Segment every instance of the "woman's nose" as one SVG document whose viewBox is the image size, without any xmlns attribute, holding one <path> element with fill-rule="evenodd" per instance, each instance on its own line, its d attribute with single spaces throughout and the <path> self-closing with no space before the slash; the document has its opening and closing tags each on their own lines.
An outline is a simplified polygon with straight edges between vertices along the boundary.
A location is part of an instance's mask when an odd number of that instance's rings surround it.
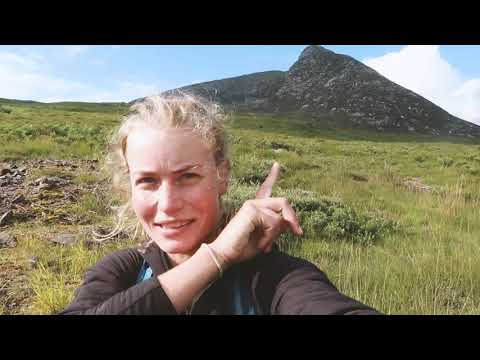
<svg viewBox="0 0 480 360">
<path fill-rule="evenodd" d="M 179 210 L 183 207 L 183 200 L 180 191 L 173 186 L 167 183 L 160 185 L 155 195 L 157 199 L 157 208 L 161 211 L 167 213 L 172 213 Z"/>
</svg>

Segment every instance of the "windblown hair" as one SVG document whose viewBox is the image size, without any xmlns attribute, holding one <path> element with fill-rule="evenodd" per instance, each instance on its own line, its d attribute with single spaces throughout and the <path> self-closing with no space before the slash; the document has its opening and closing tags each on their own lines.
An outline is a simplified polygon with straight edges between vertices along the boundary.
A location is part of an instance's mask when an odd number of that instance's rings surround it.
<svg viewBox="0 0 480 360">
<path fill-rule="evenodd" d="M 111 239 L 121 233 L 125 233 L 132 238 L 136 238 L 140 228 L 143 240 L 147 237 L 141 224 L 137 218 L 131 205 L 131 190 L 128 164 L 125 155 L 129 135 L 135 128 L 178 128 L 189 129 L 200 137 L 211 149 L 214 153 L 215 162 L 217 167 L 225 161 L 229 164 L 228 143 L 225 128 L 226 117 L 219 105 L 194 96 L 183 93 L 177 93 L 170 95 L 158 95 L 145 98 L 131 106 L 130 111 L 122 120 L 120 126 L 115 130 L 108 147 L 108 153 L 105 159 L 104 167 L 109 174 L 112 181 L 112 190 L 118 194 L 124 204 L 116 208 L 116 224 L 113 230 L 106 234 L 100 234 L 94 230 L 94 239 L 99 242 Z M 225 210 L 222 203 L 222 222 L 226 221 L 225 216 Z"/>
</svg>

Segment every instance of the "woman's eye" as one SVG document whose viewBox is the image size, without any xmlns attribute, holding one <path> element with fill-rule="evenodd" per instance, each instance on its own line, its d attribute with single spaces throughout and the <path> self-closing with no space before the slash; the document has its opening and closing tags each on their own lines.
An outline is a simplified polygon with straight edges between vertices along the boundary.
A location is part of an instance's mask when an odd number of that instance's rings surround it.
<svg viewBox="0 0 480 360">
<path fill-rule="evenodd" d="M 200 177 L 201 176 L 195 173 L 185 173 L 180 176 L 179 180 L 181 183 L 185 183 L 189 184 L 197 181 Z"/>
<path fill-rule="evenodd" d="M 185 173 L 187 174 L 183 174 L 182 177 L 182 178 L 187 179 L 192 179 L 198 177 L 198 175 L 194 173 Z"/>
<path fill-rule="evenodd" d="M 143 184 L 143 183 L 147 184 L 151 184 L 155 182 L 155 179 L 150 177 L 145 177 L 147 178 L 141 178 L 137 180 L 138 185 L 139 184 Z"/>
</svg>

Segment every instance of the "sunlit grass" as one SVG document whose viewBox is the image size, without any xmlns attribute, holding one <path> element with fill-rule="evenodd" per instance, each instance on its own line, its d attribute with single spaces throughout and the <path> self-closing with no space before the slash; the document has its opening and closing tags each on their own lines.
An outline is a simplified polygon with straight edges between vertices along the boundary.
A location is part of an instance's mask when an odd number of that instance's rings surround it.
<svg viewBox="0 0 480 360">
<path fill-rule="evenodd" d="M 253 195 L 274 161 L 279 161 L 284 170 L 272 196 L 286 196 L 298 210 L 306 234 L 300 239 L 287 234 L 279 240 L 280 248 L 293 255 L 302 257 L 318 265 L 341 291 L 388 314 L 474 314 L 480 311 L 480 145 L 469 139 L 447 138 L 419 135 L 381 134 L 362 131 L 321 129 L 308 120 L 245 114 L 236 116 L 231 126 L 233 175 L 228 201 L 236 207 Z M 113 242 L 102 246 L 89 247 L 85 242 L 92 235 L 87 231 L 95 224 L 108 222 L 111 215 L 109 194 L 91 193 L 79 198 L 68 210 L 78 218 L 79 225 L 62 227 L 25 224 L 14 227 L 20 245 L 8 256 L 25 265 L 29 256 L 38 256 L 40 265 L 28 272 L 28 285 L 32 293 L 31 301 L 19 313 L 56 313 L 70 302 L 87 269 L 108 252 L 136 244 L 132 241 Z M 106 144 L 105 137 L 118 121 L 119 109 L 95 111 L 95 105 L 87 111 L 70 111 L 77 104 L 46 108 L 11 105 L 12 113 L 0 113 L 0 158 L 101 158 Z M 58 232 L 82 233 L 83 239 L 69 248 L 44 240 L 48 234 Z M 101 181 L 96 175 L 84 172 L 72 179 L 77 184 L 94 184 Z M 405 179 L 412 179 L 431 188 L 429 192 L 417 192 L 405 185 Z M 6 312 L 5 305 L 0 302 L 0 312 Z M 11 137 L 23 133 L 19 138 Z"/>
</svg>

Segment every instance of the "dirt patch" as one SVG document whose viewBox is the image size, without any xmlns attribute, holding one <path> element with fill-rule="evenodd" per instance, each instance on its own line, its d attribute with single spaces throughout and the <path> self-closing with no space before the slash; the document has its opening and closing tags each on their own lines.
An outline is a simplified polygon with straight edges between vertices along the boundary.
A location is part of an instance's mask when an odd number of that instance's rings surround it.
<svg viewBox="0 0 480 360">
<path fill-rule="evenodd" d="M 15 225 L 21 223 L 61 225 L 79 225 L 81 218 L 71 210 L 78 205 L 81 210 L 83 204 L 78 202 L 84 199 L 84 195 L 92 195 L 95 199 L 97 194 L 104 194 L 108 187 L 107 181 L 103 179 L 98 162 L 94 160 L 39 160 L 19 160 L 0 163 L 0 314 L 19 314 L 27 311 L 35 295 L 30 286 L 29 273 L 38 266 L 39 261 L 35 254 L 23 254 L 21 245 L 15 235 Z M 53 246 L 67 246 L 75 243 L 78 239 L 83 238 L 83 234 L 59 233 L 61 234 L 49 234 Z"/>
<path fill-rule="evenodd" d="M 347 173 L 346 175 L 353 180 L 359 182 L 368 182 L 368 177 L 366 177 L 366 176 L 354 173 Z"/>
<path fill-rule="evenodd" d="M 10 234 L 6 232 L 0 232 L 0 248 L 11 248 L 15 247 L 17 243 L 15 237 Z"/>
<path fill-rule="evenodd" d="M 33 292 L 30 288 L 28 282 L 28 276 L 24 268 L 20 265 L 8 260 L 2 259 L 0 266 L 0 314 L 8 315 L 9 314 L 15 314 L 19 313 L 19 310 L 26 307 L 33 296 Z"/>
<path fill-rule="evenodd" d="M 417 178 L 405 178 L 407 179 L 403 179 L 402 185 L 408 189 L 409 190 L 415 192 L 431 192 L 432 190 L 432 186 L 427 185 L 423 183 L 422 183 L 421 179 Z"/>
<path fill-rule="evenodd" d="M 22 160 L 0 164 L 0 229 L 7 227 L 17 222 L 38 221 L 45 223 L 66 224 L 74 224 L 77 219 L 66 211 L 68 206 L 76 202 L 82 195 L 96 191 L 105 184 L 90 184 L 73 181 L 77 176 L 87 173 L 91 176 L 100 177 L 97 160 Z M 46 175 L 36 177 L 35 174 L 41 174 L 46 172 Z"/>
</svg>

